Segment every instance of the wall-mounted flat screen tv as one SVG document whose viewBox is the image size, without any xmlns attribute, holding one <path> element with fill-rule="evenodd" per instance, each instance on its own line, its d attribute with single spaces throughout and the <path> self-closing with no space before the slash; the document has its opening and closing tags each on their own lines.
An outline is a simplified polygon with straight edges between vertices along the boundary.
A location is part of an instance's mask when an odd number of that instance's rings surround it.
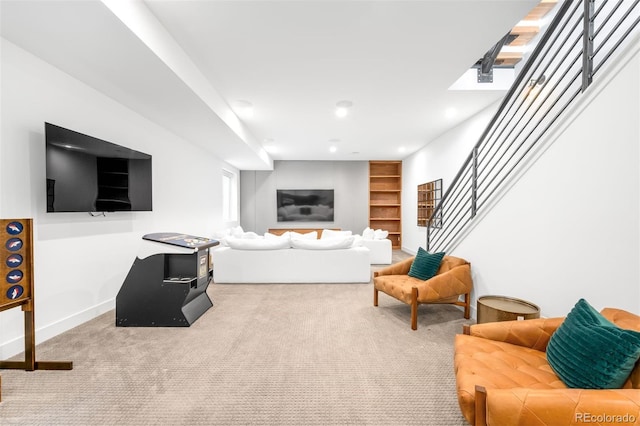
<svg viewBox="0 0 640 426">
<path fill-rule="evenodd" d="M 295 222 L 334 221 L 334 191 L 325 189 L 317 190 L 281 190 L 277 190 L 277 222 Z"/>
<path fill-rule="evenodd" d="M 128 211 L 152 211 L 152 159 L 150 155 L 49 123 L 45 123 L 46 157 L 46 180 L 47 212 L 105 212 Z"/>
</svg>

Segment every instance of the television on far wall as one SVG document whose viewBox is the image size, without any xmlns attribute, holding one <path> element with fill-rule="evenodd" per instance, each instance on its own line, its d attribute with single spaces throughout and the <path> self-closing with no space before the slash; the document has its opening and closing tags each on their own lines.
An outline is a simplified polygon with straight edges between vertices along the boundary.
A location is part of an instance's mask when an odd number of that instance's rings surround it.
<svg viewBox="0 0 640 426">
<path fill-rule="evenodd" d="M 285 189 L 277 189 L 277 222 L 334 222 L 334 189 L 289 190 Z"/>
</svg>

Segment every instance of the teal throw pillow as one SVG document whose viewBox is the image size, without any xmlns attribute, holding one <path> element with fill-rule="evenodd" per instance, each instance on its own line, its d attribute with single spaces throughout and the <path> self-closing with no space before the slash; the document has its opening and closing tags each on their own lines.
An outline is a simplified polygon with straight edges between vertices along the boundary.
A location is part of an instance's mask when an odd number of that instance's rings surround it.
<svg viewBox="0 0 640 426">
<path fill-rule="evenodd" d="M 423 280 L 427 280 L 436 275 L 442 259 L 446 253 L 440 252 L 432 254 L 429 253 L 421 247 L 420 247 L 412 263 L 410 270 L 408 274 L 409 276 Z"/>
<path fill-rule="evenodd" d="M 560 326 L 551 337 L 546 352 L 548 362 L 561 380 L 570 388 L 593 389 L 608 389 L 621 388 L 627 379 L 640 356 L 640 332 L 620 328 L 605 318 L 588 303 L 584 299 L 580 299 Z"/>
</svg>

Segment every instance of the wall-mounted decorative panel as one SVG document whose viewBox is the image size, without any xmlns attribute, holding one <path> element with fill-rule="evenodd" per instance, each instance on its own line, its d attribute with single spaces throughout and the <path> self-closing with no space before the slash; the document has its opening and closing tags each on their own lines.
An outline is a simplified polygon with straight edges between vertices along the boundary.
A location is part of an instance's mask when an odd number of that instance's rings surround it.
<svg viewBox="0 0 640 426">
<path fill-rule="evenodd" d="M 440 228 L 442 223 L 442 211 L 441 208 L 433 218 L 432 217 L 436 208 L 442 197 L 442 179 L 438 179 L 424 184 L 418 185 L 417 206 L 417 225 L 419 226 L 426 227 L 429 223 L 429 219 L 432 218 L 431 227 Z"/>
</svg>

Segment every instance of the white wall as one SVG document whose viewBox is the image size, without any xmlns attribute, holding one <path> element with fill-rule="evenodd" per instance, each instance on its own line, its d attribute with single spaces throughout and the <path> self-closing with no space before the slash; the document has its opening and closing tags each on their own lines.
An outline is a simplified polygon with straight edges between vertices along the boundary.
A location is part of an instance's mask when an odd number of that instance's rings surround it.
<svg viewBox="0 0 640 426">
<path fill-rule="evenodd" d="M 35 294 L 37 342 L 45 340 L 115 307 L 115 297 L 136 256 L 144 234 L 151 232 L 180 232 L 208 236 L 221 226 L 221 167 L 237 172 L 234 168 L 197 146 L 191 144 L 3 39 L 2 40 L 0 167 L 0 218 L 34 217 Z M 86 213 L 46 213 L 44 121 L 46 121 L 153 155 L 153 212 L 107 213 L 106 217 L 92 217 Z M 0 358 L 5 358 L 23 350 L 23 322 L 20 308 L 0 312 Z"/>
<path fill-rule="evenodd" d="M 448 190 L 449 186 L 460 168 L 485 129 L 489 121 L 497 109 L 498 102 L 434 140 L 417 152 L 403 160 L 403 169 L 402 250 L 416 254 L 418 247 L 426 248 L 426 227 L 417 227 L 417 186 L 427 182 L 443 178 L 443 194 Z"/>
<path fill-rule="evenodd" d="M 471 261 L 474 280 L 473 305 L 479 295 L 491 294 L 508 295 L 532 301 L 540 306 L 542 315 L 549 317 L 566 315 L 579 298 L 584 298 L 598 309 L 608 306 L 617 307 L 640 314 L 640 141 L 640 42 L 630 52 L 614 61 L 607 71 L 601 71 L 596 82 L 564 118 L 561 127 L 541 143 L 545 149 L 541 150 L 538 157 L 491 208 L 481 214 L 476 226 L 452 253 Z M 411 241 L 408 234 L 424 243 L 423 233 L 410 229 L 405 234 L 405 241 Z M 404 163 L 415 170 L 417 158 L 412 158 Z"/>
<path fill-rule="evenodd" d="M 241 171 L 241 224 L 245 231 L 252 231 L 262 234 L 270 228 L 339 228 L 360 234 L 368 225 L 368 162 L 362 161 L 274 161 L 274 171 Z M 277 222 L 276 189 L 334 189 L 335 213 L 333 222 Z"/>
</svg>

